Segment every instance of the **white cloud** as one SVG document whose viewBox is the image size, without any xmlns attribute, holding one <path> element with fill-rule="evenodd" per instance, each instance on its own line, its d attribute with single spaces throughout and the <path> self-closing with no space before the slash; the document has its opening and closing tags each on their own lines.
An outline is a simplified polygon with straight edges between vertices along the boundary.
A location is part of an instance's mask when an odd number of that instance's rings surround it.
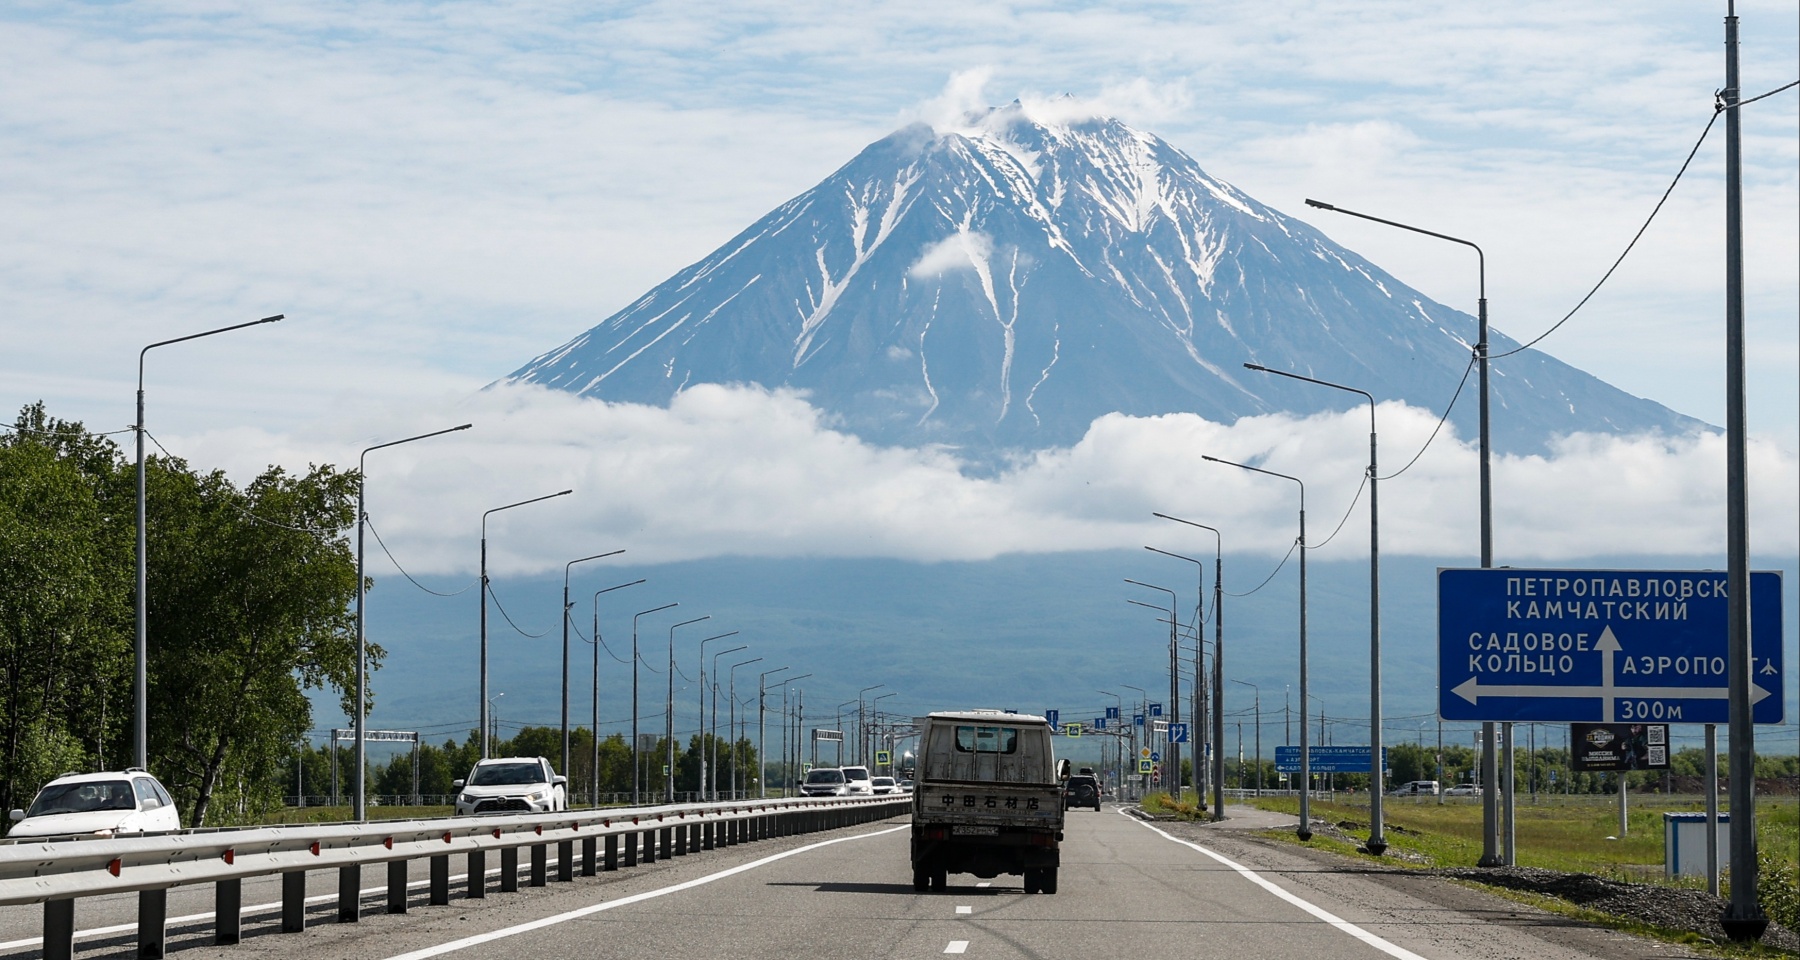
<svg viewBox="0 0 1800 960">
<path fill-rule="evenodd" d="M 473 421 L 470 431 L 381 451 L 370 461 L 370 513 L 386 541 L 412 573 L 467 573 L 476 564 L 479 515 L 494 506 L 570 487 L 576 495 L 497 515 L 490 523 L 490 564 L 495 571 L 542 572 L 583 554 L 624 546 L 635 564 L 716 556 L 883 556 L 925 561 L 983 559 L 1003 554 L 1134 547 L 1165 533 L 1153 510 L 1223 527 L 1231 553 L 1281 555 L 1297 533 L 1298 488 L 1284 481 L 1205 461 L 1207 454 L 1297 476 L 1306 483 L 1309 541 L 1320 556 L 1354 559 L 1367 551 L 1367 493 L 1357 496 L 1366 460 L 1366 412 L 1247 418 L 1227 427 L 1190 415 L 1101 417 L 1074 447 L 1039 452 L 997 476 L 973 475 L 942 451 L 876 447 L 828 428 L 823 415 L 796 393 L 705 384 L 684 390 L 668 409 L 597 401 L 535 387 L 501 387 L 426 408 L 364 411 L 293 436 L 231 430 L 163 440 L 197 464 L 224 464 L 241 480 L 273 459 L 299 467 L 315 460 L 351 464 L 363 444 Z M 1707 435 L 1688 439 L 1569 437 L 1548 457 L 1501 457 L 1494 464 L 1496 550 L 1501 562 L 1568 561 L 1600 555 L 1721 553 L 1724 521 L 1722 440 Z M 1413 467 L 1380 485 L 1384 554 L 1476 553 L 1476 455 L 1471 447 L 1442 434 Z M 1800 482 L 1795 457 L 1758 443 L 1751 460 L 1757 552 L 1793 552 L 1798 520 L 1791 492 Z M 1398 470 L 1418 451 L 1438 421 L 1433 413 L 1389 402 L 1379 407 L 1383 470 Z"/>
<path fill-rule="evenodd" d="M 947 272 L 974 269 L 978 263 L 986 263 L 993 255 L 993 240 L 986 234 L 979 231 L 961 230 L 927 246 L 907 271 L 911 277 L 925 279 L 939 276 Z"/>
</svg>

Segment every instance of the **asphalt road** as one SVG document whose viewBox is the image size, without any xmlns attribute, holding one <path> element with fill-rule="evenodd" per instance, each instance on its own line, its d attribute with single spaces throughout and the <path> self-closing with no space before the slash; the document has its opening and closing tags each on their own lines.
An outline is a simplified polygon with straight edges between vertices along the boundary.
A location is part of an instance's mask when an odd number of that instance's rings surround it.
<svg viewBox="0 0 1800 960">
<path fill-rule="evenodd" d="M 905 820 L 751 844 L 518 892 L 465 901 L 458 881 L 449 907 L 426 907 L 423 886 L 414 887 L 406 916 L 385 915 L 378 871 L 364 871 L 364 912 L 360 923 L 335 922 L 335 873 L 314 876 L 311 890 L 320 897 L 303 934 L 280 934 L 274 909 L 246 914 L 242 945 L 213 947 L 210 918 L 171 922 L 169 948 L 182 956 L 234 958 L 339 957 L 351 960 L 568 956 L 656 960 L 902 958 L 957 954 L 985 958 L 1219 957 L 1234 960 L 1402 958 L 1643 958 L 1690 956 L 1679 949 L 1587 927 L 1442 881 L 1370 869 L 1321 854 L 1248 836 L 1240 828 L 1260 824 L 1249 814 L 1229 826 L 1145 825 L 1108 808 L 1104 813 L 1071 813 L 1057 895 L 1024 895 L 1016 878 L 952 876 L 945 893 L 915 893 L 911 887 Z M 6 908 L 0 914 L 0 957 L 35 957 L 40 908 Z M 134 897 L 82 901 L 77 907 L 77 930 L 131 923 Z M 76 940 L 79 957 L 133 956 L 134 936 L 129 929 Z M 211 910 L 210 888 L 171 892 L 171 919 Z M 245 905 L 274 904 L 277 883 L 245 885 Z"/>
</svg>

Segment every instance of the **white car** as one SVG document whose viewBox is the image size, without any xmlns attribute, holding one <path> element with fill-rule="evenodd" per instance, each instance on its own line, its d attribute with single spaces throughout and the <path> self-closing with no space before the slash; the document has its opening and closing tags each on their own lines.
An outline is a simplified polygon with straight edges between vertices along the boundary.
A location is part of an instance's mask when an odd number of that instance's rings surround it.
<svg viewBox="0 0 1800 960">
<path fill-rule="evenodd" d="M 873 794 L 873 786 L 870 774 L 866 767 L 856 766 L 841 767 L 847 787 L 846 795 L 859 796 L 868 796 Z"/>
<path fill-rule="evenodd" d="M 1477 785 L 1465 783 L 1453 785 L 1445 789 L 1442 795 L 1446 797 L 1457 796 L 1474 796 L 1479 795 L 1480 789 Z"/>
<path fill-rule="evenodd" d="M 509 812 L 553 812 L 566 810 L 566 777 L 556 774 L 547 758 L 510 757 L 485 759 L 478 762 L 467 779 L 453 781 L 458 792 L 454 806 L 455 815 L 464 815 Z"/>
<path fill-rule="evenodd" d="M 899 792 L 895 779 L 887 776 L 876 776 L 871 779 L 871 790 L 874 795 L 887 795 Z"/>
<path fill-rule="evenodd" d="M 9 839 L 80 835 L 108 837 L 118 835 L 181 830 L 177 808 L 165 788 L 153 776 L 138 767 L 119 772 L 84 774 L 66 773 L 43 786 L 27 810 L 13 809 L 9 816 L 14 823 L 7 835 Z"/>
<path fill-rule="evenodd" d="M 846 795 L 848 790 L 843 771 L 837 768 L 815 768 L 809 772 L 800 787 L 800 795 L 805 796 L 839 796 Z"/>
</svg>

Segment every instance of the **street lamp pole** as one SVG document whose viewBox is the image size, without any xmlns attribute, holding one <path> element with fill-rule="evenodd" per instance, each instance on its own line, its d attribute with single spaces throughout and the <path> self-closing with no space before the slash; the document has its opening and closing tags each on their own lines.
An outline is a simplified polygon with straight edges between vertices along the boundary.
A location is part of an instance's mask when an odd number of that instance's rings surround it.
<svg viewBox="0 0 1800 960">
<path fill-rule="evenodd" d="M 675 661 L 673 648 L 675 632 L 679 627 L 711 619 L 710 614 L 672 625 L 669 631 L 667 670 L 667 695 L 665 711 L 665 730 L 666 752 L 665 777 L 666 783 L 665 803 L 675 803 L 674 786 L 676 759 L 673 724 L 673 678 L 675 674 Z"/>
<path fill-rule="evenodd" d="M 1114 780 L 1115 785 L 1122 788 L 1123 773 L 1122 768 L 1122 730 L 1115 729 L 1112 731 L 1115 745 Z M 1097 690 L 1097 692 L 1105 696 L 1111 696 L 1115 699 L 1118 725 L 1122 727 L 1124 718 L 1123 714 L 1122 699 L 1118 694 L 1109 691 Z M 1102 751 L 1102 769 L 1104 770 L 1105 759 L 1103 746 Z"/>
<path fill-rule="evenodd" d="M 1299 486 L 1299 551 L 1300 555 L 1299 578 L 1300 607 L 1299 618 L 1299 679 L 1303 719 L 1308 687 L 1307 582 L 1307 548 L 1305 530 L 1305 486 L 1299 478 L 1252 466 L 1203 455 L 1203 459 L 1294 482 Z M 1300 823 L 1295 835 L 1303 842 L 1310 840 L 1312 833 L 1310 826 L 1310 775 L 1309 740 L 1304 721 L 1300 730 Z"/>
<path fill-rule="evenodd" d="M 481 519 L 480 562 L 479 590 L 480 594 L 480 686 L 482 742 L 481 747 L 481 758 L 486 760 L 490 755 L 488 704 L 489 673 L 488 660 L 487 601 L 489 580 L 487 574 L 487 542 L 486 525 L 489 516 L 494 513 L 525 505 L 571 494 L 572 490 L 565 489 L 559 492 L 513 503 L 485 511 Z"/>
<path fill-rule="evenodd" d="M 591 801 L 593 808 L 599 808 L 600 766 L 599 697 L 600 686 L 599 677 L 599 657 L 602 644 L 598 611 L 599 595 L 648 582 L 643 578 L 631 582 L 602 589 L 595 592 L 593 600 L 593 662 L 592 713 L 591 717 L 592 739 Z"/>
<path fill-rule="evenodd" d="M 625 550 L 619 549 L 570 561 L 565 566 L 565 580 L 562 607 L 562 673 L 561 696 L 561 773 L 567 778 L 571 773 L 569 703 L 570 652 L 569 640 L 570 610 L 572 604 L 569 598 L 571 567 L 577 563 L 622 554 Z"/>
<path fill-rule="evenodd" d="M 1204 561 L 1146 545 L 1146 550 L 1196 565 L 1196 613 L 1193 630 L 1196 641 L 1194 669 L 1195 709 L 1191 725 L 1197 733 L 1195 751 L 1194 774 L 1197 796 L 1202 809 L 1206 806 L 1206 779 L 1207 734 L 1204 707 L 1206 685 L 1201 648 L 1204 644 L 1202 610 L 1204 606 Z M 1179 787 L 1179 768 L 1177 764 L 1176 776 Z M 1215 671 L 1218 664 L 1215 656 Z"/>
<path fill-rule="evenodd" d="M 757 746 L 757 764 L 759 791 L 759 798 L 766 798 L 766 776 L 767 762 L 765 750 L 766 726 L 766 677 L 792 669 L 790 665 L 762 672 L 759 676 L 758 687 L 758 720 L 759 732 Z"/>
<path fill-rule="evenodd" d="M 860 689 L 857 696 L 858 711 L 858 732 L 856 762 L 860 765 L 867 766 L 866 751 L 866 711 L 863 701 L 864 695 L 870 691 L 885 687 L 886 683 L 882 683 Z"/>
<path fill-rule="evenodd" d="M 709 796 L 711 800 L 717 801 L 716 780 L 717 758 L 717 685 L 718 660 L 721 656 L 747 649 L 747 645 L 741 644 L 735 647 L 720 651 L 716 651 L 713 657 L 713 670 L 710 685 L 710 696 L 711 708 L 709 725 L 710 743 L 708 749 L 703 756 L 704 767 L 702 781 L 704 790 L 709 791 L 702 796 Z"/>
<path fill-rule="evenodd" d="M 1253 687 L 1253 715 L 1255 719 L 1256 794 L 1260 798 L 1263 783 L 1261 763 L 1262 757 L 1260 746 L 1260 689 L 1256 684 L 1232 678 L 1232 682 Z M 1240 770 L 1240 788 L 1242 781 Z M 1304 758 L 1304 747 L 1302 754 Z"/>
<path fill-rule="evenodd" d="M 366 822 L 366 789 L 365 778 L 366 752 L 367 672 L 365 606 L 366 587 L 364 545 L 364 530 L 366 523 L 366 455 L 375 450 L 468 429 L 472 423 L 366 447 L 359 456 L 358 477 L 356 608 L 357 663 L 354 725 L 355 731 L 354 817 L 357 822 Z"/>
<path fill-rule="evenodd" d="M 1168 722 L 1179 722 L 1180 715 L 1178 666 L 1177 597 L 1175 590 L 1126 578 L 1126 582 L 1167 593 L 1170 598 L 1169 672 L 1170 684 L 1170 701 Z M 1173 774 L 1165 773 L 1162 785 L 1167 789 L 1174 784 L 1170 794 L 1178 800 L 1180 795 L 1179 784 L 1179 747 L 1171 741 L 1165 740 L 1165 747 L 1169 753 L 1166 771 L 1172 770 Z M 1147 740 L 1152 730 L 1147 716 Z"/>
<path fill-rule="evenodd" d="M 784 790 L 791 794 L 793 778 L 789 752 L 790 737 L 796 753 L 798 745 L 798 730 L 793 725 L 788 706 L 788 691 L 796 682 L 813 677 L 813 672 L 797 676 L 782 678 L 782 755 L 780 767 L 784 781 Z M 799 704 L 803 691 L 796 691 L 796 704 Z"/>
<path fill-rule="evenodd" d="M 1380 636 L 1380 573 L 1376 403 L 1368 391 L 1320 379 L 1273 369 L 1254 363 L 1244 363 L 1245 368 L 1359 395 L 1368 402 L 1370 418 L 1370 454 L 1367 474 L 1370 496 L 1370 679 L 1371 715 L 1371 832 L 1365 848 L 1372 854 L 1380 857 L 1386 849 L 1383 803 L 1385 784 L 1382 762 L 1383 750 Z"/>
<path fill-rule="evenodd" d="M 843 766 L 844 733 L 843 714 L 844 708 L 852 704 L 859 704 L 860 700 L 852 699 L 838 705 L 835 718 L 835 725 L 840 736 L 836 747 L 834 759 L 835 765 Z"/>
<path fill-rule="evenodd" d="M 878 731 L 881 727 L 878 704 L 879 700 L 898 695 L 894 690 L 870 699 L 869 704 L 871 718 Z M 880 748 L 879 735 L 870 739 L 871 746 L 878 752 Z"/>
<path fill-rule="evenodd" d="M 1133 755 L 1129 763 L 1130 768 L 1135 771 L 1138 758 L 1136 753 L 1137 737 L 1137 729 L 1135 716 L 1129 728 Z M 1131 689 L 1139 693 L 1141 698 L 1140 702 L 1145 704 L 1145 719 L 1148 720 L 1147 711 L 1147 691 L 1142 688 L 1129 684 L 1119 684 L 1127 689 Z M 1148 731 L 1146 726 L 1146 738 Z"/>
<path fill-rule="evenodd" d="M 275 315 L 258 320 L 237 324 L 149 344 L 140 350 L 136 404 L 137 419 L 135 427 L 136 455 L 135 673 L 133 730 L 135 766 L 148 770 L 147 699 L 148 688 L 147 667 L 147 546 L 146 508 L 145 411 L 144 372 L 146 354 L 151 349 L 284 319 L 284 315 Z"/>
<path fill-rule="evenodd" d="M 701 735 L 701 742 L 698 750 L 699 770 L 699 778 L 697 784 L 699 798 L 703 801 L 707 798 L 707 778 L 709 745 L 705 735 L 710 732 L 706 716 L 707 676 L 705 669 L 705 645 L 713 640 L 737 635 L 740 631 L 734 630 L 729 632 L 705 638 L 700 642 L 699 685 L 700 700 L 697 709 L 697 725 Z"/>
<path fill-rule="evenodd" d="M 1489 364 L 1489 327 L 1487 299 L 1485 295 L 1485 254 L 1478 245 L 1468 240 L 1357 212 L 1308 198 L 1307 206 L 1375 222 L 1469 247 L 1476 252 L 1478 259 L 1478 336 L 1474 353 L 1478 369 L 1479 512 L 1480 567 L 1486 570 L 1493 564 Z M 1483 805 L 1483 854 L 1478 862 L 1479 866 L 1499 866 L 1506 862 L 1499 853 L 1497 780 L 1500 761 L 1493 750 L 1484 752 L 1482 761 Z M 1484 720 L 1481 731 L 1490 746 L 1496 741 L 1496 723 Z M 1734 121 L 1736 111 L 1731 110 L 1727 125 Z"/>
<path fill-rule="evenodd" d="M 632 693 L 631 726 L 632 734 L 631 753 L 633 765 L 633 806 L 641 804 L 642 759 L 639 748 L 639 665 L 641 661 L 638 640 L 638 621 L 642 616 L 680 606 L 677 601 L 634 614 L 632 632 Z"/>
<path fill-rule="evenodd" d="M 733 738 L 731 753 L 733 764 L 733 781 L 730 785 L 735 800 L 736 788 L 735 780 L 740 764 L 740 758 L 737 750 L 736 717 L 736 707 L 738 702 L 735 696 L 735 669 L 761 661 L 765 658 L 757 657 L 732 665 L 728 670 L 728 735 Z"/>
<path fill-rule="evenodd" d="M 1213 675 L 1213 739 L 1214 749 L 1213 765 L 1214 821 L 1223 819 L 1224 748 L 1223 643 L 1222 534 L 1215 527 L 1160 513 L 1152 513 L 1156 517 L 1206 530 L 1214 534 L 1215 541 L 1214 620 L 1215 627 Z"/>
</svg>

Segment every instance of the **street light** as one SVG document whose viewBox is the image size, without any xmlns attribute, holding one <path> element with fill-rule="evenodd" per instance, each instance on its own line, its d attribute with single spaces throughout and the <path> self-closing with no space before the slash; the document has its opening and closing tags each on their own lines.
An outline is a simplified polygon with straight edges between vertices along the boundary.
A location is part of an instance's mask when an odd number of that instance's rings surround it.
<svg viewBox="0 0 1800 960">
<path fill-rule="evenodd" d="M 606 588 L 595 592 L 593 599 L 593 647 L 592 732 L 593 736 L 591 781 L 592 791 L 591 801 L 593 808 L 597 809 L 600 783 L 600 743 L 598 702 L 600 686 L 599 677 L 599 656 L 602 644 L 598 611 L 598 602 L 600 595 L 647 582 L 644 577 L 634 581 Z"/>
<path fill-rule="evenodd" d="M 357 822 L 366 822 L 366 787 L 365 780 L 366 750 L 367 674 L 365 617 L 364 532 L 366 521 L 366 455 L 375 450 L 468 429 L 472 423 L 366 447 L 359 456 L 358 479 L 356 606 L 355 612 L 357 644 L 356 686 L 354 723 L 355 731 L 354 817 Z"/>
<path fill-rule="evenodd" d="M 569 678 L 570 672 L 569 624 L 569 611 L 572 606 L 569 596 L 571 567 L 577 563 L 622 554 L 625 550 L 621 549 L 569 561 L 565 566 L 565 581 L 562 604 L 562 674 L 561 697 L 561 773 L 566 777 L 570 775 Z"/>
<path fill-rule="evenodd" d="M 1224 746 L 1223 645 L 1222 533 L 1214 527 L 1160 513 L 1152 513 L 1156 517 L 1206 530 L 1214 534 L 1215 540 L 1214 622 L 1215 626 L 1213 684 L 1213 731 L 1214 755 L 1213 761 L 1214 821 L 1223 819 Z"/>
<path fill-rule="evenodd" d="M 1201 610 L 1204 605 L 1204 562 L 1186 556 L 1146 545 L 1145 549 L 1158 554 L 1196 564 L 1196 612 L 1193 630 L 1196 641 L 1194 668 L 1195 711 L 1192 725 L 1197 733 L 1195 750 L 1194 775 L 1198 800 L 1203 809 L 1206 805 L 1205 782 L 1208 778 L 1205 768 L 1207 737 L 1204 707 L 1206 697 L 1201 647 L 1204 643 Z M 1179 768 L 1177 764 L 1176 776 L 1179 787 Z"/>
<path fill-rule="evenodd" d="M 1177 597 L 1175 591 L 1159 586 L 1127 578 L 1125 582 L 1167 593 L 1170 598 L 1169 674 L 1170 680 L 1170 711 L 1169 722 L 1179 722 L 1180 713 L 1178 669 Z M 1173 784 L 1170 792 L 1178 800 L 1180 796 L 1179 781 L 1179 747 L 1170 740 L 1164 744 L 1169 753 L 1169 763 L 1165 769 L 1171 772 L 1164 777 L 1164 787 L 1169 788 Z M 1147 726 L 1147 739 L 1151 729 Z"/>
<path fill-rule="evenodd" d="M 1137 744 L 1137 726 L 1135 716 L 1128 730 L 1133 750 L 1133 756 L 1131 762 L 1134 772 L 1136 768 L 1137 757 L 1135 748 Z M 1120 686 L 1137 691 L 1142 699 L 1138 702 L 1145 704 L 1145 719 L 1148 720 L 1147 711 L 1147 692 L 1143 688 L 1128 684 L 1119 684 Z M 1146 737 L 1148 733 L 1148 727 L 1146 727 Z M 1134 778 L 1138 775 L 1134 773 Z"/>
<path fill-rule="evenodd" d="M 1308 688 L 1307 583 L 1307 547 L 1305 533 L 1305 489 L 1303 481 L 1295 477 L 1256 467 L 1203 455 L 1203 459 L 1294 482 L 1299 486 L 1299 587 L 1300 601 L 1299 624 L 1299 678 L 1303 719 Z M 1304 842 L 1310 840 L 1310 766 L 1308 733 L 1303 721 L 1300 732 L 1300 821 L 1296 836 Z"/>
<path fill-rule="evenodd" d="M 766 677 L 792 669 L 790 665 L 762 672 L 759 676 L 758 689 L 758 717 L 759 733 L 757 745 L 757 765 L 759 792 L 759 798 L 766 798 L 766 776 L 767 762 L 765 747 L 766 726 L 765 722 L 766 704 Z"/>
<path fill-rule="evenodd" d="M 641 661 L 638 644 L 638 621 L 643 616 L 680 606 L 677 601 L 637 613 L 633 616 L 632 639 L 632 698 L 631 721 L 632 736 L 631 753 L 633 764 L 633 805 L 639 805 L 641 801 L 641 786 L 642 760 L 639 750 L 639 665 Z"/>
<path fill-rule="evenodd" d="M 147 708 L 147 529 L 146 525 L 145 404 L 144 379 L 145 356 L 150 349 L 285 319 L 283 314 L 148 344 L 140 350 L 136 399 L 137 419 L 135 427 L 136 443 L 136 506 L 135 685 L 133 726 L 135 766 L 148 769 Z"/>
<path fill-rule="evenodd" d="M 860 704 L 859 699 L 852 699 L 838 705 L 835 720 L 836 728 L 840 735 L 837 745 L 834 759 L 838 766 L 842 766 L 844 741 L 844 733 L 843 714 L 844 708 L 852 704 Z"/>
<path fill-rule="evenodd" d="M 810 678 L 815 674 L 810 672 L 799 676 L 785 677 L 782 681 L 782 753 L 780 767 L 784 781 L 784 788 L 791 792 L 792 772 L 788 750 L 790 728 L 787 691 L 798 681 Z M 798 730 L 794 730 L 794 741 L 797 746 Z"/>
<path fill-rule="evenodd" d="M 675 674 L 675 662 L 673 650 L 675 631 L 680 627 L 711 619 L 710 614 L 701 617 L 671 625 L 669 632 L 667 671 L 667 696 L 665 712 L 665 734 L 667 757 L 665 773 L 666 785 L 666 802 L 671 804 L 675 802 L 674 792 L 675 756 L 673 721 L 673 678 Z"/>
<path fill-rule="evenodd" d="M 880 725 L 880 721 L 878 709 L 876 706 L 879 700 L 898 695 L 896 691 L 891 691 L 872 698 L 869 702 L 871 716 L 879 730 Z M 872 742 L 877 752 L 879 752 L 879 740 L 877 739 Z"/>
<path fill-rule="evenodd" d="M 700 701 L 697 708 L 697 724 L 702 735 L 702 743 L 698 752 L 699 766 L 699 778 L 697 786 L 701 801 L 707 797 L 707 778 L 709 746 L 704 735 L 709 732 L 706 716 L 707 676 L 705 669 L 705 646 L 709 641 L 737 635 L 740 631 L 735 630 L 713 636 L 703 639 L 700 643 L 700 656 L 699 675 Z M 716 721 L 716 695 L 714 717 Z M 717 656 L 715 654 L 715 674 Z M 737 649 L 744 649 L 741 644 Z"/>
<path fill-rule="evenodd" d="M 498 699 L 503 698 L 505 694 L 501 692 L 488 699 L 487 702 L 489 709 L 489 718 L 494 727 L 493 734 L 494 739 L 498 740 L 497 727 L 498 723 L 497 712 L 495 705 Z"/>
<path fill-rule="evenodd" d="M 710 684 L 711 714 L 708 726 L 711 738 L 709 750 L 710 764 L 703 754 L 703 790 L 709 790 L 710 799 L 717 801 L 716 779 L 718 738 L 716 726 L 717 714 L 717 685 L 718 660 L 721 656 L 747 649 L 747 645 L 741 644 L 735 647 L 715 652 L 713 659 L 714 668 Z"/>
<path fill-rule="evenodd" d="M 1253 687 L 1253 713 L 1255 720 L 1256 791 L 1256 796 L 1261 797 L 1262 777 L 1260 739 L 1260 689 L 1256 684 L 1232 678 L 1231 682 Z M 1240 770 L 1240 787 L 1242 779 Z"/>
<path fill-rule="evenodd" d="M 482 721 L 483 736 L 481 758 L 486 760 L 490 755 L 490 745 L 488 736 L 487 697 L 489 684 L 487 615 L 488 579 L 486 567 L 487 561 L 487 543 L 486 526 L 489 515 L 505 510 L 570 494 L 572 490 L 565 489 L 559 492 L 513 503 L 485 511 L 481 519 L 480 564 L 480 695 L 483 712 Z"/>
<path fill-rule="evenodd" d="M 1273 369 L 1254 363 L 1244 363 L 1246 368 L 1359 395 L 1368 401 L 1371 424 L 1369 465 L 1367 469 L 1370 497 L 1370 654 L 1371 738 L 1371 797 L 1371 832 L 1366 847 L 1372 855 L 1381 856 L 1387 847 L 1384 834 L 1383 797 L 1385 790 L 1382 761 L 1383 741 L 1381 722 L 1380 598 L 1379 587 L 1380 583 L 1376 403 L 1370 392 L 1320 379 Z"/>
<path fill-rule="evenodd" d="M 1479 499 L 1480 567 L 1486 570 L 1493 563 L 1489 368 L 1489 330 L 1487 300 L 1485 293 L 1485 254 L 1477 244 L 1467 240 L 1354 211 L 1309 198 L 1304 201 L 1308 206 L 1375 222 L 1469 247 L 1476 252 L 1478 260 L 1478 337 L 1474 353 L 1478 369 Z M 1505 863 L 1498 850 L 1498 802 L 1496 783 L 1498 779 L 1499 759 L 1491 749 L 1482 756 L 1483 808 L 1483 853 L 1478 866 L 1497 866 Z M 1495 740 L 1496 729 L 1494 721 L 1483 721 L 1481 732 L 1490 744 Z M 1728 123 L 1735 120 L 1736 110 L 1729 110 Z M 1731 92 L 1735 98 L 1735 82 L 1728 82 Z M 1728 42 L 1728 48 L 1735 53 L 1735 45 Z"/>
<path fill-rule="evenodd" d="M 735 780 L 740 765 L 737 747 L 736 722 L 736 707 L 738 702 L 735 696 L 735 670 L 740 667 L 763 661 L 763 656 L 733 664 L 728 670 L 728 735 L 733 738 L 731 753 L 733 764 L 733 781 L 730 788 L 735 800 L 737 790 Z"/>
<path fill-rule="evenodd" d="M 857 718 L 858 726 L 857 753 L 856 758 L 857 764 L 866 766 L 866 711 L 863 701 L 864 695 L 870 691 L 886 687 L 885 682 L 860 689 L 857 697 L 858 711 Z"/>
<path fill-rule="evenodd" d="M 1122 730 L 1113 730 L 1113 737 L 1115 744 L 1114 781 L 1116 785 L 1122 788 L 1123 775 L 1122 766 L 1122 751 L 1123 747 Z M 1116 710 L 1118 714 L 1119 726 L 1123 726 L 1123 715 L 1122 698 L 1112 691 L 1096 690 L 1100 694 L 1113 697 L 1116 702 Z M 1103 747 L 1102 768 L 1104 769 L 1105 760 Z"/>
</svg>

